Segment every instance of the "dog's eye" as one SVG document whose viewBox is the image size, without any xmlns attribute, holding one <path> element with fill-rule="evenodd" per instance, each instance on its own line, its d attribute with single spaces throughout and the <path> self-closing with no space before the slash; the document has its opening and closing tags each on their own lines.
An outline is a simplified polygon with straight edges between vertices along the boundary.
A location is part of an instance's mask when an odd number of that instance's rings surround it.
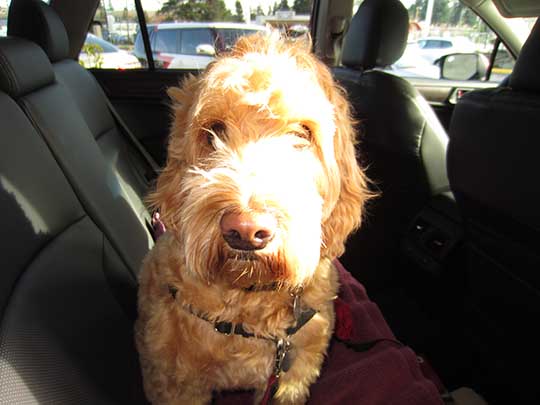
<svg viewBox="0 0 540 405">
<path fill-rule="evenodd" d="M 297 130 L 291 131 L 294 135 L 302 140 L 302 142 L 298 144 L 298 148 L 303 148 L 311 145 L 313 138 L 312 132 L 310 128 L 306 125 L 304 124 L 300 124 Z"/>
<path fill-rule="evenodd" d="M 224 133 L 225 135 L 226 128 L 224 123 L 220 121 L 214 121 L 203 127 L 203 131 L 206 139 L 207 144 L 212 147 L 215 145 L 213 143 L 215 135 L 220 138 L 223 139 Z"/>
</svg>

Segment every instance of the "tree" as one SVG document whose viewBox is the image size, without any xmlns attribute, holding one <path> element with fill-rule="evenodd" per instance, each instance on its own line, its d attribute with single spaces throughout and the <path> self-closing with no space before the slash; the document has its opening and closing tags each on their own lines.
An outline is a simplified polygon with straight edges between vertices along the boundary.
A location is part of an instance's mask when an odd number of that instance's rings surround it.
<svg viewBox="0 0 540 405">
<path fill-rule="evenodd" d="M 264 16 L 265 14 L 261 6 L 259 4 L 254 12 L 252 9 L 250 16 L 250 19 L 253 20 L 255 20 L 257 16 Z"/>
<path fill-rule="evenodd" d="M 278 10 L 290 10 L 290 8 L 287 0 L 281 0 L 281 1 L 278 6 Z"/>
<path fill-rule="evenodd" d="M 432 24 L 449 24 L 450 9 L 447 1 L 435 1 L 433 9 L 432 20 Z M 416 20 L 421 20 L 425 19 L 427 10 L 427 0 L 417 0 L 409 9 L 409 14 L 411 19 Z"/>
<path fill-rule="evenodd" d="M 167 19 L 189 21 L 233 21 L 234 19 L 230 11 L 227 9 L 223 0 L 167 0 L 159 11 L 158 14 L 164 15 Z"/>
<path fill-rule="evenodd" d="M 243 22 L 244 21 L 244 17 L 243 8 L 241 2 L 238 0 L 236 0 L 235 5 L 236 15 L 235 13 L 234 19 L 239 22 Z"/>
<path fill-rule="evenodd" d="M 466 25 L 472 27 L 477 26 L 479 19 L 470 9 L 459 2 L 455 3 L 450 11 L 449 21 L 451 25 L 455 26 L 459 26 Z"/>
<path fill-rule="evenodd" d="M 292 7 L 296 14 L 309 14 L 311 13 L 312 5 L 312 0 L 294 0 L 293 7 Z"/>
</svg>

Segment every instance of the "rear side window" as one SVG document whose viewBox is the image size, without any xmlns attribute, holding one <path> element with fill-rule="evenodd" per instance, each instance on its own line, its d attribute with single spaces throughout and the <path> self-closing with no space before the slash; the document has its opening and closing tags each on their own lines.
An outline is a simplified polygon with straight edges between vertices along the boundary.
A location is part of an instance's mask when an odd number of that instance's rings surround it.
<svg viewBox="0 0 540 405">
<path fill-rule="evenodd" d="M 430 49 L 441 48 L 441 41 L 437 40 L 427 40 L 424 47 L 426 49 Z"/>
<path fill-rule="evenodd" d="M 452 47 L 452 43 L 449 41 L 440 41 L 440 47 L 444 49 L 444 48 L 448 48 Z"/>
<path fill-rule="evenodd" d="M 216 43 L 220 50 L 227 50 L 231 49 L 234 44 L 239 37 L 256 33 L 259 31 L 254 30 L 232 29 L 216 29 Z"/>
<path fill-rule="evenodd" d="M 181 45 L 179 53 L 187 55 L 195 55 L 197 54 L 196 50 L 199 45 L 205 44 L 214 45 L 214 40 L 211 33 L 210 29 L 203 28 L 201 29 L 183 29 L 181 32 Z"/>
<path fill-rule="evenodd" d="M 141 57 L 145 56 L 145 51 L 144 44 L 142 36 L 138 30 L 136 34 L 135 33 L 136 39 L 134 45 L 134 51 L 133 49 L 134 54 L 138 56 L 140 55 Z M 153 36 L 153 32 L 154 26 L 148 26 L 147 28 L 149 35 L 152 41 Z"/>
<path fill-rule="evenodd" d="M 99 0 L 99 4 L 90 29 L 91 33 L 117 48 L 117 52 L 103 52 L 104 47 L 97 47 L 90 43 L 86 43 L 79 60 L 85 67 L 111 69 L 146 68 L 152 66 L 156 69 L 177 69 L 196 70 L 205 68 L 219 53 L 229 50 L 240 36 L 253 34 L 255 32 L 269 32 L 269 28 L 281 31 L 295 38 L 308 33 L 313 0 L 268 1 L 264 0 L 140 0 L 143 10 L 145 25 L 141 27 L 134 0 Z M 150 55 L 146 54 L 143 36 L 144 30 L 148 31 Z M 3 26 L 0 14 L 0 29 Z M 149 64 L 148 57 L 154 60 Z"/>
<path fill-rule="evenodd" d="M 9 0 L 5 2 L 0 1 L 0 37 L 8 36 L 7 35 L 7 25 L 8 9 L 10 2 Z"/>
<path fill-rule="evenodd" d="M 158 30 L 155 35 L 155 39 L 154 52 L 171 53 L 178 53 L 178 30 L 172 29 L 168 29 L 166 30 Z"/>
</svg>

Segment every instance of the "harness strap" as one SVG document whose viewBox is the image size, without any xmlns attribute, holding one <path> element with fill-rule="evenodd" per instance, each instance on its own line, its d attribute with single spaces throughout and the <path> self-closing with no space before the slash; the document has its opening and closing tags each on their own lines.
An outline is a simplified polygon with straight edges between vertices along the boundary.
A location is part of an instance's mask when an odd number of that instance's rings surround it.
<svg viewBox="0 0 540 405">
<path fill-rule="evenodd" d="M 233 324 L 232 322 L 224 321 L 213 321 L 204 314 L 194 310 L 191 306 L 182 306 L 186 311 L 195 316 L 212 324 L 215 331 L 225 335 L 238 335 L 247 338 L 257 338 L 272 341 L 277 343 L 281 339 L 275 336 L 269 337 L 262 336 L 246 331 L 242 323 Z M 285 331 L 288 337 L 295 334 L 299 330 L 308 322 L 310 321 L 317 312 L 314 308 L 303 309 L 296 320 L 295 325 L 288 328 Z M 167 285 L 169 293 L 175 300 L 179 289 L 171 285 Z"/>
<path fill-rule="evenodd" d="M 274 369 L 269 378 L 261 404 L 266 405 L 274 396 L 279 384 L 279 379 L 282 372 L 287 372 L 291 367 L 294 357 L 291 351 L 292 346 L 289 338 L 296 333 L 313 318 L 317 311 L 312 308 L 302 309 L 299 300 L 300 289 L 293 296 L 293 313 L 295 320 L 295 325 L 284 330 L 288 338 L 279 338 L 275 336 L 268 337 L 262 336 L 246 331 L 242 323 L 234 324 L 227 321 L 212 321 L 204 314 L 194 310 L 191 306 L 182 305 L 182 308 L 191 314 L 203 320 L 212 324 L 216 332 L 226 335 L 238 335 L 247 338 L 255 338 L 262 339 L 274 342 L 276 350 Z M 175 301 L 179 289 L 172 285 L 168 284 L 166 289 Z"/>
</svg>

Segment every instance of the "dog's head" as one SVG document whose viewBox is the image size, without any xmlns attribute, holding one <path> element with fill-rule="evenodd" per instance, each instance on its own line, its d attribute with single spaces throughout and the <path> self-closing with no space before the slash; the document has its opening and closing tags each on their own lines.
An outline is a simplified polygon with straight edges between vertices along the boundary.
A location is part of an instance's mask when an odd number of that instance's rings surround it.
<svg viewBox="0 0 540 405">
<path fill-rule="evenodd" d="M 151 206 L 159 209 L 165 225 L 182 243 L 187 268 L 207 281 L 219 280 L 241 287 L 278 281 L 292 286 L 305 282 L 312 276 L 321 257 L 334 258 L 342 254 L 347 236 L 360 224 L 363 204 L 369 196 L 364 175 L 357 165 L 355 154 L 355 138 L 348 104 L 342 90 L 335 84 L 327 67 L 309 52 L 309 44 L 270 36 L 257 35 L 241 38 L 230 53 L 217 59 L 200 76 L 187 79 L 181 87 L 168 91 L 174 103 L 175 117 L 169 142 L 168 161 L 158 180 L 156 190 L 150 197 Z"/>
</svg>

